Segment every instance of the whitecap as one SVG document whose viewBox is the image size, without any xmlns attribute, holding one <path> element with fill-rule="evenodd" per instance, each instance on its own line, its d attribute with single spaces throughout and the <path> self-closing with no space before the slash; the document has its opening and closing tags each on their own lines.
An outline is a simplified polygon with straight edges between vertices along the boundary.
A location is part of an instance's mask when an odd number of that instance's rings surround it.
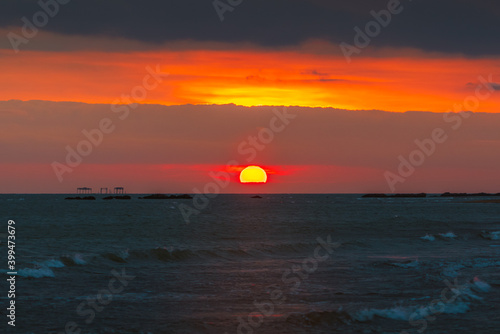
<svg viewBox="0 0 500 334">
<path fill-rule="evenodd" d="M 491 240 L 500 240 L 500 231 L 492 232 L 488 232 L 482 231 L 482 233 L 480 234 L 483 238 Z"/>
<path fill-rule="evenodd" d="M 483 281 L 476 277 L 475 277 L 473 281 L 473 283 L 472 288 L 477 291 L 482 292 L 486 292 L 490 291 L 491 287 L 489 284 Z"/>
<path fill-rule="evenodd" d="M 46 261 L 40 264 L 44 267 L 55 268 L 61 268 L 66 266 L 59 260 L 51 259 Z"/>
<path fill-rule="evenodd" d="M 431 302 L 420 306 L 416 305 L 412 306 L 399 306 L 391 308 L 379 309 L 365 309 L 357 312 L 353 317 L 355 320 L 364 322 L 373 320 L 375 317 L 379 317 L 388 319 L 409 321 L 412 320 L 424 319 L 434 314 L 461 314 L 470 311 L 470 302 L 474 300 L 483 300 L 483 298 L 475 294 L 474 291 L 481 293 L 487 293 L 491 288 L 489 284 L 476 277 L 472 281 L 462 285 L 457 285 L 456 288 L 451 288 L 451 290 L 456 297 L 450 302 L 443 300 L 438 303 Z"/>
<path fill-rule="evenodd" d="M 452 232 L 448 232 L 446 233 L 441 233 L 439 234 L 442 238 L 453 239 L 457 237 L 457 235 L 456 235 Z"/>
<path fill-rule="evenodd" d="M 27 268 L 21 269 L 18 271 L 18 275 L 24 277 L 40 278 L 45 277 L 55 277 L 54 273 L 50 268 L 46 267 L 41 267 L 43 268 Z"/>
<path fill-rule="evenodd" d="M 82 255 L 78 253 L 76 254 L 75 254 L 72 258 L 75 263 L 75 264 L 82 265 L 86 264 L 87 262 L 84 260 Z"/>
<path fill-rule="evenodd" d="M 125 260 L 126 259 L 129 257 L 129 251 L 127 248 L 126 250 L 120 251 L 119 254 L 120 257 Z"/>
<path fill-rule="evenodd" d="M 392 308 L 382 309 L 368 309 L 362 310 L 356 313 L 353 318 L 359 321 L 364 322 L 373 320 L 375 317 L 379 317 L 388 319 L 406 321 L 423 319 L 433 315 L 441 313 L 450 314 L 457 314 L 466 313 L 470 308 L 468 303 L 461 301 L 454 303 L 445 303 L 443 302 L 437 305 L 429 304 L 426 306 L 412 306 L 404 307 L 400 306 Z"/>
<path fill-rule="evenodd" d="M 391 264 L 402 268 L 415 268 L 419 266 L 419 263 L 418 258 L 417 260 L 404 263 L 393 263 Z"/>
<path fill-rule="evenodd" d="M 421 240 L 434 241 L 435 239 L 435 237 L 431 234 L 427 234 L 424 236 L 419 238 L 423 239 Z"/>
</svg>

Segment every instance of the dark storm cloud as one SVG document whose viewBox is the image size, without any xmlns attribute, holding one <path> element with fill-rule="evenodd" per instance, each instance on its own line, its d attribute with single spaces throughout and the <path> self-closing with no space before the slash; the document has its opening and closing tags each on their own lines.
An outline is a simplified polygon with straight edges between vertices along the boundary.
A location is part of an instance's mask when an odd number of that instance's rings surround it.
<svg viewBox="0 0 500 334">
<path fill-rule="evenodd" d="M 252 42 L 262 46 L 286 46 L 295 45 L 311 38 L 321 38 L 336 43 L 344 42 L 353 44 L 355 26 L 363 28 L 367 22 L 373 19 L 370 15 L 371 10 L 379 11 L 386 8 L 388 1 L 332 0 L 245 0 L 232 11 L 224 14 L 225 20 L 221 22 L 210 0 L 183 0 L 171 1 L 149 0 L 140 1 L 120 0 L 73 0 L 61 7 L 59 14 L 50 20 L 43 30 L 71 35 L 104 36 L 119 37 L 155 43 L 187 39 L 198 41 L 233 42 Z M 392 17 L 392 22 L 370 44 L 376 47 L 412 47 L 430 51 L 461 53 L 472 55 L 500 54 L 500 24 L 500 2 L 488 0 L 400 0 L 404 11 Z M 35 0 L 3 0 L 0 6 L 0 27 L 19 27 L 23 16 L 31 18 L 40 8 Z M 45 2 L 55 0 L 41 0 Z"/>
</svg>

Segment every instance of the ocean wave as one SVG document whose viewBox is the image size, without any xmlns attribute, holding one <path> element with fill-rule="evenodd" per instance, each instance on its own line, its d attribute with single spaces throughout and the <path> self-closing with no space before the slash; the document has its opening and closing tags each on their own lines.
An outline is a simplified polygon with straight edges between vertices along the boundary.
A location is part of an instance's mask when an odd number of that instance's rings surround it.
<svg viewBox="0 0 500 334">
<path fill-rule="evenodd" d="M 372 321 L 375 317 L 379 317 L 386 318 L 396 320 L 403 320 L 407 321 L 412 313 L 414 311 L 409 308 L 401 307 L 395 307 L 388 309 L 365 309 L 358 312 L 354 315 L 354 319 L 361 322 Z"/>
<path fill-rule="evenodd" d="M 40 268 L 25 268 L 21 269 L 17 272 L 18 276 L 32 278 L 52 277 L 56 277 L 53 271 L 48 267 L 42 267 Z"/>
<path fill-rule="evenodd" d="M 395 262 L 394 259 L 390 259 L 382 261 L 377 261 L 375 263 L 374 261 L 372 265 L 376 267 L 395 267 L 408 269 L 411 268 L 418 268 L 421 264 L 418 259 L 414 259 L 400 260 L 399 262 Z"/>
<path fill-rule="evenodd" d="M 483 268 L 500 267 L 500 260 L 492 258 L 475 258 L 477 259 L 466 260 L 458 262 L 450 263 L 442 262 L 437 264 L 437 267 L 442 270 L 441 274 L 445 277 L 452 277 L 450 278 L 458 277 L 461 269 L 467 268 L 476 269 Z"/>
<path fill-rule="evenodd" d="M 493 259 L 474 259 L 473 263 L 471 265 L 472 268 L 481 268 L 496 267 L 500 266 L 500 261 Z"/>
<path fill-rule="evenodd" d="M 217 257 L 216 253 L 212 251 L 204 250 L 193 251 L 188 249 L 176 249 L 164 247 L 156 247 L 151 249 L 139 250 L 129 250 L 117 252 L 107 252 L 100 254 L 101 257 L 117 263 L 127 263 L 131 261 L 138 260 L 142 261 L 145 260 L 158 260 L 164 262 L 169 262 L 184 261 L 192 259 L 200 259 L 210 257 Z"/>
<path fill-rule="evenodd" d="M 165 261 L 173 261 L 186 260 L 198 257 L 195 252 L 194 252 L 190 250 L 173 250 L 171 251 L 165 248 L 156 248 L 151 250 L 150 249 L 150 253 L 154 255 L 158 260 Z"/>
<path fill-rule="evenodd" d="M 84 260 L 83 255 L 82 255 L 78 253 L 71 256 L 69 255 L 65 255 L 60 257 L 61 262 L 66 266 L 84 265 L 88 262 Z"/>
<path fill-rule="evenodd" d="M 323 324 L 327 324 L 329 325 L 342 323 L 347 324 L 351 322 L 352 318 L 349 313 L 341 310 L 335 311 L 327 311 L 319 312 L 315 311 L 304 314 L 292 314 L 288 317 L 286 321 L 293 324 L 311 326 L 315 326 Z"/>
<path fill-rule="evenodd" d="M 55 274 L 52 268 L 56 269 L 78 265 L 86 264 L 87 263 L 80 254 L 76 254 L 72 256 L 66 255 L 62 256 L 57 259 L 52 258 L 47 260 L 40 260 L 32 262 L 34 268 L 23 268 L 18 271 L 18 275 L 22 277 L 36 278 L 49 277 L 55 277 Z"/>
<path fill-rule="evenodd" d="M 74 262 L 78 265 L 85 265 L 87 262 L 84 260 L 82 255 L 78 253 L 73 256 L 73 258 Z"/>
<path fill-rule="evenodd" d="M 479 235 L 485 239 L 492 240 L 500 240 L 500 231 L 490 232 L 482 231 Z"/>
<path fill-rule="evenodd" d="M 110 260 L 114 262 L 122 263 L 126 263 L 128 261 L 122 257 L 113 253 L 106 253 L 101 255 L 103 256 L 103 257 Z"/>
<path fill-rule="evenodd" d="M 472 289 L 473 289 L 479 292 L 488 292 L 491 290 L 491 286 L 487 283 L 483 281 L 476 277 L 475 276 L 473 280 Z"/>
<path fill-rule="evenodd" d="M 130 250 L 119 252 L 105 252 L 100 254 L 101 257 L 114 262 L 121 263 L 125 263 L 136 260 L 158 260 L 166 262 L 179 261 L 185 261 L 195 259 L 203 260 L 212 259 L 226 259 L 231 260 L 266 255 L 271 256 L 275 254 L 303 253 L 307 251 L 313 251 L 318 244 L 300 243 L 294 243 L 270 244 L 261 243 L 250 247 L 243 248 L 239 247 L 232 248 L 228 247 L 219 247 L 208 249 L 200 249 L 196 250 L 186 249 L 176 249 L 172 247 L 157 247 L 149 249 L 139 250 Z M 66 258 L 65 261 L 74 262 Z"/>
<path fill-rule="evenodd" d="M 314 249 L 318 244 L 302 243 L 277 243 L 275 244 L 263 243 L 261 244 L 257 244 L 255 247 L 256 250 L 264 251 L 264 252 L 272 254 L 279 253 L 296 253 L 301 252 L 307 250 Z"/>
<path fill-rule="evenodd" d="M 355 248 L 365 248 L 367 245 L 367 243 L 357 240 L 350 240 L 338 244 L 341 246 L 347 249 Z"/>
<path fill-rule="evenodd" d="M 440 233 L 439 236 L 444 239 L 453 239 L 457 238 L 457 235 L 452 232 L 449 232 L 445 233 Z"/>
<path fill-rule="evenodd" d="M 128 249 L 127 250 L 119 251 L 118 254 L 112 253 L 106 253 L 102 255 L 102 256 L 111 260 L 115 262 L 124 263 L 126 263 L 127 258 L 130 256 Z"/>
<path fill-rule="evenodd" d="M 422 306 L 409 306 L 405 307 L 401 306 L 383 309 L 367 309 L 357 312 L 352 318 L 358 321 L 363 322 L 371 321 L 377 317 L 395 320 L 406 321 L 424 319 L 437 313 L 446 314 L 457 314 L 466 313 L 470 308 L 469 303 L 461 301 L 447 304 L 446 303 L 442 303 L 438 313 L 432 305 Z"/>
<path fill-rule="evenodd" d="M 390 263 L 391 265 L 407 269 L 410 268 L 415 268 L 419 267 L 420 264 L 418 260 L 419 259 L 412 261 L 411 260 L 404 262 L 394 262 Z"/>
<path fill-rule="evenodd" d="M 472 281 L 460 286 L 456 289 L 451 289 L 456 298 L 449 302 L 442 301 L 436 304 L 430 303 L 424 305 L 398 306 L 390 308 L 378 309 L 374 308 L 361 310 L 352 315 L 352 318 L 357 321 L 364 322 L 371 321 L 377 317 L 395 320 L 406 321 L 423 319 L 436 314 L 460 314 L 468 312 L 470 309 L 471 302 L 483 300 L 483 298 L 477 294 L 490 292 L 491 286 L 477 277 L 475 277 Z"/>
<path fill-rule="evenodd" d="M 447 265 L 444 269 L 443 272 L 443 274 L 444 276 L 453 278 L 458 276 L 458 272 L 459 270 L 464 268 L 465 267 L 463 264 L 459 263 L 455 263 Z"/>
<path fill-rule="evenodd" d="M 43 267 L 56 268 L 60 268 L 65 267 L 64 263 L 62 261 L 54 259 L 49 259 L 51 260 L 47 260 L 39 264 Z"/>
<path fill-rule="evenodd" d="M 426 234 L 425 236 L 421 237 L 419 237 L 423 240 L 430 241 L 434 241 L 435 239 L 435 237 L 431 234 L 432 235 Z"/>
</svg>

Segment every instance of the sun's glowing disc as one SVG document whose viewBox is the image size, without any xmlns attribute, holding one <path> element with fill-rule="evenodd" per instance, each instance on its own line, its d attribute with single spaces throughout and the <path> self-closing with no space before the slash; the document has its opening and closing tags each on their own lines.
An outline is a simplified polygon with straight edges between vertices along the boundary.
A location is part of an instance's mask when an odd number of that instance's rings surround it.
<svg viewBox="0 0 500 334">
<path fill-rule="evenodd" d="M 258 166 L 249 166 L 247 167 L 241 171 L 240 176 L 240 182 L 243 183 L 266 183 L 267 181 L 267 174 L 265 170 Z"/>
</svg>

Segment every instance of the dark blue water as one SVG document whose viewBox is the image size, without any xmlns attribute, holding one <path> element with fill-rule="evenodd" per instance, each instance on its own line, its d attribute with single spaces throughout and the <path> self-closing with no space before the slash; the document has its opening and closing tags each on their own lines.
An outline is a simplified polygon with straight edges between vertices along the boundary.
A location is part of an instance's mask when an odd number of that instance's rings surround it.
<svg viewBox="0 0 500 334">
<path fill-rule="evenodd" d="M 3 282 L 0 302 L 4 314 L 0 329 L 9 333 L 406 333 L 500 333 L 500 234 L 500 204 L 463 203 L 465 198 L 362 198 L 358 195 L 264 195 L 259 199 L 246 195 L 221 195 L 210 200 L 209 207 L 186 224 L 178 208 L 181 203 L 192 205 L 191 200 L 141 200 L 135 195 L 132 200 L 65 201 L 63 195 L 0 195 Z M 16 221 L 16 328 L 7 325 L 8 289 L 6 233 L 8 219 Z"/>
</svg>

